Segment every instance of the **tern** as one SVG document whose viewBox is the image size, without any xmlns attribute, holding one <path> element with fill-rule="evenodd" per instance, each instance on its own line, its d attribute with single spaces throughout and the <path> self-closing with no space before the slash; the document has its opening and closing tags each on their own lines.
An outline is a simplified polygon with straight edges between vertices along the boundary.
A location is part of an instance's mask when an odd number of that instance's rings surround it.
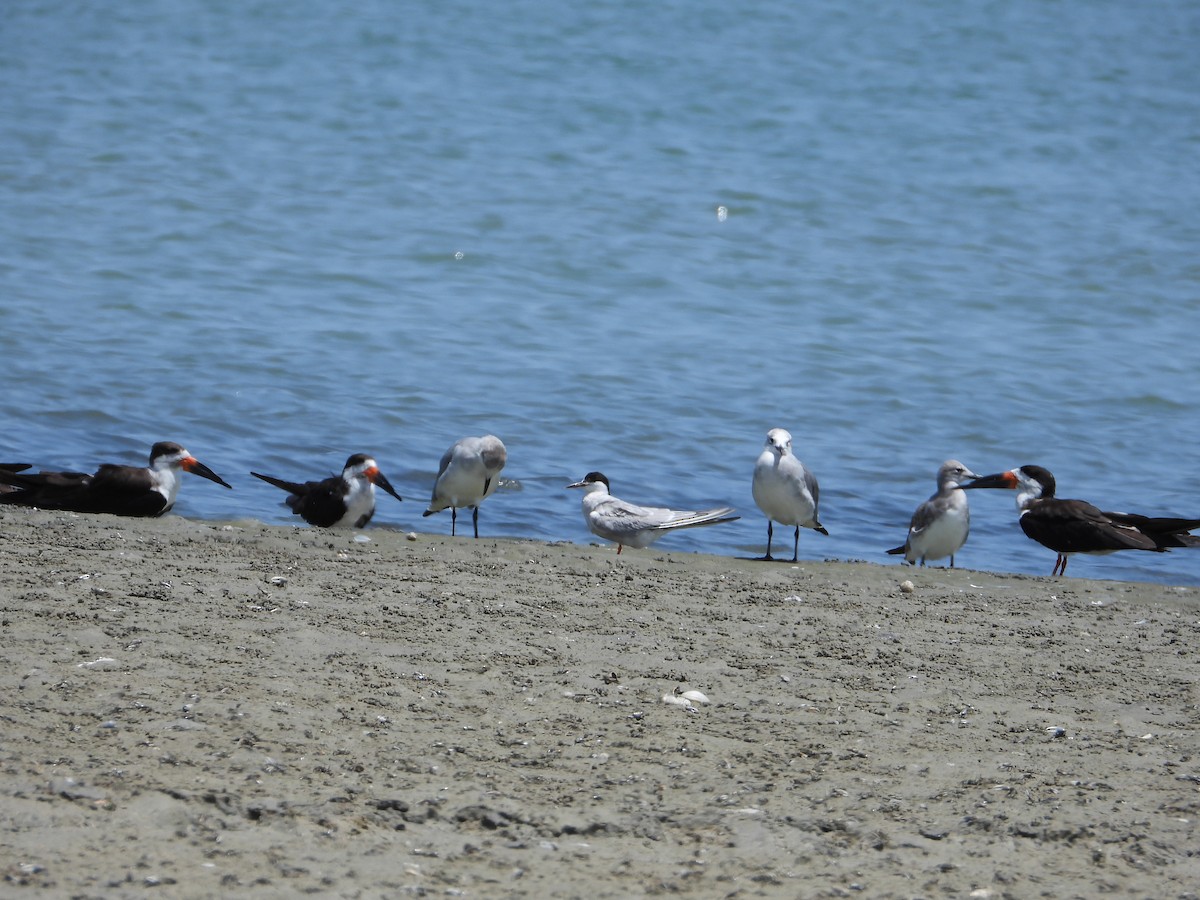
<svg viewBox="0 0 1200 900">
<path fill-rule="evenodd" d="M 793 563 L 798 561 L 798 546 L 800 527 L 810 528 L 824 535 L 829 534 L 819 521 L 819 487 L 816 477 L 792 452 L 792 435 L 781 427 L 769 430 L 764 448 L 756 462 L 753 476 L 752 491 L 755 502 L 768 519 L 768 546 L 762 560 L 772 560 L 773 522 L 795 526 Z"/>
<path fill-rule="evenodd" d="M 1105 512 L 1084 500 L 1055 498 L 1056 482 L 1051 472 L 1038 465 L 1025 465 L 1006 472 L 981 477 L 969 483 L 960 485 L 960 489 L 993 488 L 1016 490 L 1020 526 L 1027 536 L 1058 553 L 1052 575 L 1064 575 L 1069 555 L 1074 553 L 1105 554 L 1122 550 L 1165 551 L 1173 547 L 1200 546 L 1200 538 L 1187 533 L 1200 526 L 1200 518 L 1154 517 L 1118 512 Z"/>
<path fill-rule="evenodd" d="M 403 500 L 378 467 L 374 459 L 367 454 L 357 453 L 348 458 L 341 474 L 321 480 L 302 483 L 290 482 L 255 472 L 250 474 L 290 493 L 285 504 L 311 525 L 330 528 L 340 527 L 363 528 L 373 517 L 375 510 L 375 486 L 399 500 Z"/>
<path fill-rule="evenodd" d="M 46 471 L 35 474 L 17 473 L 0 468 L 0 481 L 18 489 L 0 496 L 0 502 L 46 509 L 145 517 L 161 516 L 172 509 L 180 488 L 179 471 L 187 471 L 229 488 L 228 484 L 176 442 L 158 442 L 151 448 L 148 467 L 102 464 L 94 474 Z"/>
<path fill-rule="evenodd" d="M 478 538 L 479 505 L 496 490 L 499 482 L 499 474 L 506 464 L 507 457 L 506 448 L 500 439 L 492 434 L 478 437 L 465 437 L 455 442 L 442 456 L 429 505 L 423 516 L 429 516 L 447 508 L 452 509 L 452 537 L 456 532 L 457 508 L 471 508 L 474 537 Z"/>
<path fill-rule="evenodd" d="M 581 481 L 570 484 L 567 488 L 581 488 L 585 491 L 581 504 L 584 517 L 590 531 L 597 536 L 618 543 L 618 556 L 625 545 L 641 549 L 649 546 L 669 531 L 685 528 L 704 526 L 733 521 L 740 518 L 731 506 L 698 511 L 639 506 L 611 496 L 609 479 L 601 473 L 593 471 L 587 474 Z"/>
<path fill-rule="evenodd" d="M 954 568 L 954 556 L 968 539 L 970 514 L 966 495 L 955 488 L 967 481 L 980 477 L 952 458 L 942 463 L 937 474 L 937 492 L 918 506 L 912 516 L 905 544 L 887 551 L 891 555 L 904 554 L 906 563 L 925 565 L 927 560 L 937 560 L 950 556 L 950 568 Z"/>
</svg>

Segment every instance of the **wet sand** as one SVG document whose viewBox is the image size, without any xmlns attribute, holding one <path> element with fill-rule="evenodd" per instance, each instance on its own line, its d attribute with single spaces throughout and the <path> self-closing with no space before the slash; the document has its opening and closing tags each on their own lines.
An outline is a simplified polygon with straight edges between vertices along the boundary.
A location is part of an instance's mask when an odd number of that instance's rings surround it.
<svg viewBox="0 0 1200 900">
<path fill-rule="evenodd" d="M 1200 886 L 1200 591 L 1192 588 L 829 562 L 775 563 L 670 553 L 670 537 L 646 552 L 566 544 L 282 527 L 0 510 L 3 628 L 0 855 L 6 896 L 118 897 L 283 896 L 637 897 L 1198 897 Z M 710 703 L 663 702 L 677 690 L 702 691 Z"/>
</svg>

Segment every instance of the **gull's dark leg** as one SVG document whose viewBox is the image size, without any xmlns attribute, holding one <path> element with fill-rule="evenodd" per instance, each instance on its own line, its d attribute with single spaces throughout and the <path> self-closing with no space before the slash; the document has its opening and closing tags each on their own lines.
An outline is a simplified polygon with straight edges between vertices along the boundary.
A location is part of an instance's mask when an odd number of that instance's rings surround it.
<svg viewBox="0 0 1200 900">
<path fill-rule="evenodd" d="M 452 536 L 455 536 L 456 528 L 456 508 L 451 506 L 452 512 Z"/>
<path fill-rule="evenodd" d="M 477 506 L 473 508 L 473 517 L 472 515 L 474 530 L 474 538 L 478 539 L 479 536 L 478 531 L 478 520 L 479 510 Z"/>
<path fill-rule="evenodd" d="M 760 560 L 771 561 L 775 558 L 771 554 L 771 550 L 773 534 L 773 523 L 771 519 L 768 519 L 768 544 L 765 556 L 759 558 Z"/>
<path fill-rule="evenodd" d="M 798 562 L 798 545 L 800 530 L 799 524 L 795 527 L 794 544 L 794 549 L 793 562 Z"/>
</svg>

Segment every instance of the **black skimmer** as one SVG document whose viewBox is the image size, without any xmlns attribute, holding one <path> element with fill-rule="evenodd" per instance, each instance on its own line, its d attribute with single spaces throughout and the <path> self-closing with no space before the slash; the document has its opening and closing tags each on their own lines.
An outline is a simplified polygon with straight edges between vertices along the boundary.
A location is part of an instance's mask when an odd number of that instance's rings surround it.
<svg viewBox="0 0 1200 900">
<path fill-rule="evenodd" d="M 1164 551 L 1173 547 L 1200 546 L 1200 538 L 1186 533 L 1200 526 L 1200 520 L 1175 517 L 1149 517 L 1136 514 L 1105 512 L 1084 500 L 1055 498 L 1056 483 L 1053 474 L 1042 466 L 1026 465 L 1009 471 L 982 477 L 963 485 L 959 489 L 995 488 L 1016 490 L 1020 524 L 1025 535 L 1058 553 L 1052 575 L 1064 574 L 1071 553 L 1105 554 L 1122 550 Z"/>
<path fill-rule="evenodd" d="M 423 516 L 429 516 L 447 508 L 452 509 L 452 537 L 456 532 L 457 508 L 471 508 L 474 531 L 474 537 L 478 538 L 479 504 L 496 490 L 499 482 L 499 474 L 506 464 L 506 448 L 500 439 L 492 434 L 479 437 L 465 437 L 455 442 L 441 458 L 429 505 Z"/>
<path fill-rule="evenodd" d="M 980 477 L 955 460 L 947 460 L 939 468 L 937 475 L 937 492 L 918 506 L 912 516 L 905 544 L 887 551 L 891 555 L 904 554 L 907 563 L 925 566 L 927 560 L 937 560 L 950 556 L 950 567 L 954 568 L 954 555 L 965 543 L 969 533 L 969 506 L 966 495 L 955 489 L 968 480 Z"/>
<path fill-rule="evenodd" d="M 570 484 L 567 488 L 580 488 L 585 491 L 582 501 L 582 511 L 589 530 L 597 536 L 618 543 L 618 556 L 625 545 L 641 549 L 649 546 L 669 531 L 678 529 L 712 525 L 739 519 L 732 507 L 723 507 L 700 511 L 691 511 L 638 506 L 611 496 L 608 478 L 599 472 L 590 472 L 581 481 Z"/>
<path fill-rule="evenodd" d="M 821 525 L 818 514 L 819 498 L 819 487 L 816 477 L 792 452 L 792 435 L 781 427 L 769 430 L 764 449 L 756 461 L 753 477 L 752 491 L 755 502 L 768 519 L 768 546 L 762 560 L 772 560 L 773 522 L 795 526 L 793 563 L 798 561 L 798 546 L 800 527 L 810 528 L 828 536 L 828 531 Z"/>
<path fill-rule="evenodd" d="M 148 468 L 104 463 L 92 474 L 73 472 L 44 472 L 29 474 L 0 470 L 0 481 L 18 489 L 10 493 L 0 494 L 0 502 L 46 509 L 146 517 L 160 516 L 171 510 L 176 500 L 180 485 L 179 470 L 190 472 L 229 488 L 228 484 L 176 442 L 158 442 L 151 448 Z"/>
<path fill-rule="evenodd" d="M 378 467 L 374 459 L 367 454 L 357 453 L 348 458 L 341 474 L 318 481 L 299 483 L 286 481 L 272 476 L 251 472 L 256 477 L 289 492 L 285 504 L 311 525 L 329 528 L 340 527 L 363 528 L 372 519 L 375 509 L 375 485 L 398 500 L 403 500 Z"/>
</svg>

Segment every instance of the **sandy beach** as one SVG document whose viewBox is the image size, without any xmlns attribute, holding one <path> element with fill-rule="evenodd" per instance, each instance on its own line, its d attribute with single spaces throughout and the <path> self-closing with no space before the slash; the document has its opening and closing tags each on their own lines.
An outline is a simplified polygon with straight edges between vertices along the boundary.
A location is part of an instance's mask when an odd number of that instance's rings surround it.
<svg viewBox="0 0 1200 900">
<path fill-rule="evenodd" d="M 1188 588 L 855 563 L 778 563 L 671 553 L 669 538 L 650 550 L 407 534 L 383 529 L 349 532 L 180 519 L 137 520 L 11 509 L 0 511 L 4 651 L 0 861 L 6 897 L 429 896 L 490 897 L 1200 897 L 1200 590 Z"/>
</svg>

